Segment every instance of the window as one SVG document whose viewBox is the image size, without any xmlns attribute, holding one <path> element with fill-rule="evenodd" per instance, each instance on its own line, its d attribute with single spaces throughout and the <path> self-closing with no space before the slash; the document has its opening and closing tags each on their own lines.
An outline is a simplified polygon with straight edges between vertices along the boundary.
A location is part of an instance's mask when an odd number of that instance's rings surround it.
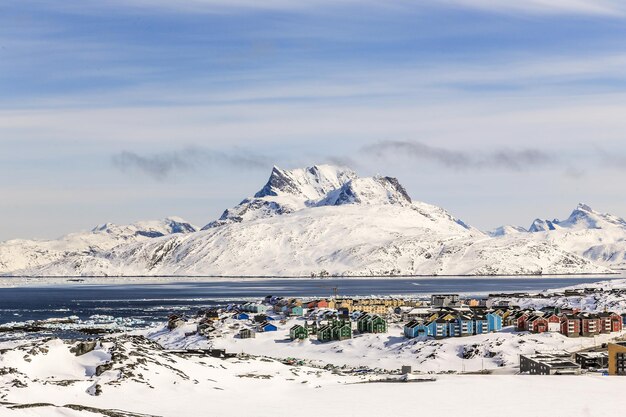
<svg viewBox="0 0 626 417">
<path fill-rule="evenodd" d="M 616 373 L 619 375 L 626 375 L 626 353 L 617 353 L 616 356 Z"/>
</svg>

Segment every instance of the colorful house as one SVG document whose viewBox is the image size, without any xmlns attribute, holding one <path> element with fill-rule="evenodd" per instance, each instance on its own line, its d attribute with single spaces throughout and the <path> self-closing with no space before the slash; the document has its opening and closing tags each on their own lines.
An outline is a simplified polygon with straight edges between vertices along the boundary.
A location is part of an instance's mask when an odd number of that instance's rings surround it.
<svg viewBox="0 0 626 417">
<path fill-rule="evenodd" d="M 581 322 L 578 316 L 567 314 L 563 314 L 561 317 L 561 334 L 562 334 L 568 337 L 580 337 L 580 328 Z"/>
<path fill-rule="evenodd" d="M 318 341 L 323 342 L 327 342 L 332 340 L 333 338 L 333 333 L 330 325 L 326 324 L 318 328 L 317 333 L 317 337 Z"/>
<path fill-rule="evenodd" d="M 299 339 L 300 340 L 306 339 L 308 336 L 308 331 L 304 326 L 297 324 L 290 328 L 290 339 L 293 340 Z"/>
<path fill-rule="evenodd" d="M 428 325 L 429 329 L 429 333 L 436 338 L 441 338 L 448 337 L 448 332 L 449 328 L 448 324 L 448 320 L 441 318 L 443 319 L 438 319 L 433 321 Z"/>
<path fill-rule="evenodd" d="M 457 321 L 459 329 L 459 336 L 468 336 L 473 334 L 474 330 L 474 322 L 471 317 L 464 315 L 457 317 Z"/>
<path fill-rule="evenodd" d="M 548 332 L 549 325 L 548 321 L 545 317 L 537 316 L 532 316 L 528 321 L 528 330 L 534 333 L 541 333 Z"/>
<path fill-rule="evenodd" d="M 288 310 L 288 314 L 292 316 L 302 316 L 304 313 L 303 307 L 300 305 L 295 305 L 297 306 L 293 306 Z"/>
<path fill-rule="evenodd" d="M 268 322 L 264 322 L 259 325 L 259 331 L 265 332 L 276 331 L 277 331 L 277 327 L 274 325 Z"/>
<path fill-rule="evenodd" d="M 485 316 L 487 320 L 488 331 L 491 332 L 496 332 L 501 330 L 502 328 L 502 322 L 503 320 L 501 315 L 496 312 L 490 312 L 485 315 Z"/>
<path fill-rule="evenodd" d="M 582 336 L 587 337 L 596 335 L 600 333 L 601 322 L 599 316 L 595 314 L 587 313 L 581 313 L 577 316 L 579 316 L 581 323 L 581 329 L 580 331 Z"/>
<path fill-rule="evenodd" d="M 371 318 L 370 314 L 366 313 L 362 313 L 356 320 L 357 324 L 357 329 L 360 333 L 364 333 L 367 332 L 368 322 Z"/>
<path fill-rule="evenodd" d="M 331 327 L 333 339 L 338 340 L 343 340 L 347 339 L 352 338 L 352 328 L 349 322 L 339 321 L 334 323 L 332 327 Z"/>
<path fill-rule="evenodd" d="M 483 316 L 475 316 L 474 319 L 474 334 L 481 334 L 488 333 L 489 331 L 488 323 L 487 319 Z"/>
<path fill-rule="evenodd" d="M 367 327 L 367 331 L 371 333 L 386 333 L 388 329 L 387 321 L 383 318 L 377 315 L 372 317 L 368 320 Z"/>
<path fill-rule="evenodd" d="M 413 320 L 404 325 L 404 335 L 408 338 L 412 338 L 425 336 L 429 336 L 429 328 L 417 320 Z"/>
<path fill-rule="evenodd" d="M 526 321 L 531 317 L 528 313 L 524 313 L 516 318 L 516 322 L 515 324 L 517 332 L 522 331 L 527 331 L 528 329 Z"/>
<path fill-rule="evenodd" d="M 623 327 L 622 322 L 622 317 L 618 314 L 611 312 L 603 312 L 598 315 L 600 319 L 600 333 L 608 333 L 621 331 Z"/>
</svg>

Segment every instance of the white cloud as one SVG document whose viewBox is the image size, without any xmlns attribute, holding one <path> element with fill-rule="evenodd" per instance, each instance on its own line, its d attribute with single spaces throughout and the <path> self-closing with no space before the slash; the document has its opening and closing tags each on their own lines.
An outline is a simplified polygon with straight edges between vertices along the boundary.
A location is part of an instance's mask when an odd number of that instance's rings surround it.
<svg viewBox="0 0 626 417">
<path fill-rule="evenodd" d="M 114 0 L 103 2 L 96 0 L 82 0 L 78 2 L 69 0 L 61 4 L 54 2 L 54 8 L 64 7 L 71 11 L 94 12 L 108 8 L 119 8 L 144 10 L 166 10 L 171 12 L 192 13 L 231 13 L 251 11 L 285 11 L 313 13 L 326 11 L 330 9 L 346 7 L 397 9 L 407 8 L 416 9 L 423 7 L 459 7 L 475 9 L 491 12 L 545 14 L 575 14 L 621 16 L 626 15 L 626 4 L 620 0 L 398 0 L 391 2 L 384 2 L 372 0 L 310 0 L 306 1 L 284 0 L 129 0 Z"/>
<path fill-rule="evenodd" d="M 580 14 L 603 15 L 624 16 L 626 9 L 626 5 L 623 1 L 615 0 L 431 0 L 445 3 L 449 5 L 476 8 L 487 11 L 504 12 L 519 12 L 539 14 Z"/>
</svg>

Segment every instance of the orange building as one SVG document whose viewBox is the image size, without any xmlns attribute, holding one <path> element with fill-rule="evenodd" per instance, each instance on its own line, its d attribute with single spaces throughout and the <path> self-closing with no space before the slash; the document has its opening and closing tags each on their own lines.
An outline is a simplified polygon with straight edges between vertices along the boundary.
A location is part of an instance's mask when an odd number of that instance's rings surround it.
<svg viewBox="0 0 626 417">
<path fill-rule="evenodd" d="M 626 342 L 618 342 L 614 343 L 608 343 L 609 367 L 609 375 L 626 375 Z"/>
</svg>

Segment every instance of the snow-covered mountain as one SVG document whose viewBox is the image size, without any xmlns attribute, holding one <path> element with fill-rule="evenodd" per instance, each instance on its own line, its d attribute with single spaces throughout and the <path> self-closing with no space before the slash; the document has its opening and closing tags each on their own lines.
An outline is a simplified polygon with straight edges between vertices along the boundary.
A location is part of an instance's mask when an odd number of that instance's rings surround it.
<svg viewBox="0 0 626 417">
<path fill-rule="evenodd" d="M 496 237 L 512 235 L 520 233 L 527 233 L 528 231 L 522 227 L 518 226 L 510 225 L 505 225 L 487 232 L 488 235 L 492 237 Z"/>
<path fill-rule="evenodd" d="M 529 228 L 535 239 L 542 239 L 605 266 L 617 269 L 626 269 L 626 221 L 622 218 L 609 214 L 597 212 L 585 204 L 579 204 L 572 212 L 568 218 L 562 221 L 557 219 L 550 221 L 535 220 L 533 226 L 540 224 L 548 225 L 548 228 Z"/>
<path fill-rule="evenodd" d="M 320 276 L 331 275 L 354 276 L 377 275 L 478 275 L 600 273 L 608 270 L 549 241 L 537 239 L 530 233 L 507 234 L 494 238 L 466 224 L 439 207 L 412 200 L 396 178 L 381 176 L 360 178 L 351 170 L 325 164 L 304 169 L 286 170 L 274 167 L 267 183 L 253 196 L 246 199 L 198 232 L 169 234 L 161 237 L 141 237 L 104 248 L 67 252 L 36 264 L 30 264 L 19 270 L 4 268 L 9 273 L 32 275 L 191 275 L 244 276 Z"/>
<path fill-rule="evenodd" d="M 530 237 L 537 241 L 543 241 L 559 247 L 566 251 L 573 253 L 590 260 L 597 264 L 614 269 L 626 269 L 626 220 L 617 216 L 596 211 L 586 204 L 579 203 L 566 220 L 555 219 L 549 220 L 538 218 L 534 220 L 528 230 L 518 226 L 503 226 L 487 233 L 491 236 L 497 237 L 517 235 L 523 238 Z"/>
<path fill-rule="evenodd" d="M 195 232 L 197 228 L 184 220 L 177 217 L 169 217 L 163 220 L 151 221 L 143 221 L 128 225 L 119 225 L 108 223 L 96 226 L 90 231 L 69 234 L 56 240 L 30 240 L 16 239 L 0 243 L 0 274 L 18 271 L 27 271 L 44 266 L 57 261 L 61 262 L 71 257 L 79 257 L 91 254 L 100 256 L 118 245 L 145 241 L 175 233 L 183 234 Z"/>
</svg>

